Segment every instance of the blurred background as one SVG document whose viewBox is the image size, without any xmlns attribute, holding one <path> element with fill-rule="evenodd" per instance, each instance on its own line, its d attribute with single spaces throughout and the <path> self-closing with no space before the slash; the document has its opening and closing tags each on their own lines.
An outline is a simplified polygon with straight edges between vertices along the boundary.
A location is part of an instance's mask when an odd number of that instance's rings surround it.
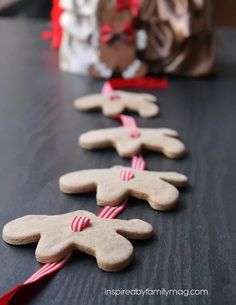
<svg viewBox="0 0 236 305">
<path fill-rule="evenodd" d="M 19 17 L 40 18 L 46 19 L 49 18 L 51 4 L 52 0 L 0 0 L 0 17 Z M 236 26 L 236 0 L 212 0 L 214 12 L 214 21 L 217 26 Z"/>
</svg>

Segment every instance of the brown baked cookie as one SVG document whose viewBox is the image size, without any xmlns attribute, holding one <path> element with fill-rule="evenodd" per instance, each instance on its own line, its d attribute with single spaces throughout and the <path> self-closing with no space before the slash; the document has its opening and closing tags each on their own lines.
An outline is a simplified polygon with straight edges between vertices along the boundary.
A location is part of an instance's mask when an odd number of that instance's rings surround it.
<svg viewBox="0 0 236 305">
<path fill-rule="evenodd" d="M 185 147 L 183 143 L 178 139 L 178 133 L 172 129 L 162 128 L 143 128 L 133 129 L 129 127 L 119 127 L 115 128 L 112 128 L 96 130 L 92 130 L 84 133 L 80 136 L 79 140 L 80 146 L 86 149 L 106 148 L 111 146 L 115 148 L 120 157 L 130 157 L 141 152 L 142 148 L 154 151 L 162 152 L 166 156 L 170 158 L 177 158 L 183 155 L 185 151 Z"/>
<path fill-rule="evenodd" d="M 99 31 L 99 40 L 98 44 L 99 52 L 99 56 L 98 61 L 90 66 L 88 71 L 91 77 L 106 79 L 118 74 L 125 78 L 144 77 L 148 72 L 147 65 L 139 60 L 136 55 L 136 54 L 140 44 L 145 49 L 146 40 L 146 36 L 137 34 L 134 23 L 134 17 L 132 13 L 132 9 L 128 6 L 117 6 L 118 1 L 111 2 L 110 0 L 100 0 L 98 4 L 97 12 L 97 20 Z"/>
<path fill-rule="evenodd" d="M 162 211 L 171 209 L 175 206 L 179 195 L 179 193 L 176 187 L 184 187 L 187 183 L 187 177 L 181 174 L 173 172 L 164 172 L 142 171 L 137 170 L 127 167 L 119 166 L 115 166 L 108 169 L 97 169 L 76 171 L 62 176 L 59 181 L 60 188 L 62 192 L 70 194 L 82 193 L 97 190 L 97 194 L 96 197 L 98 205 L 103 206 L 109 205 L 113 206 L 118 205 L 124 201 L 129 196 L 141 199 L 146 200 L 153 209 Z M 125 181 L 123 178 L 124 175 L 128 176 L 129 181 Z"/>
<path fill-rule="evenodd" d="M 147 118 L 155 116 L 159 113 L 159 108 L 156 103 L 157 99 L 154 95 L 141 93 L 134 93 L 123 91 L 118 90 L 114 92 L 117 96 L 113 101 L 109 97 L 102 94 L 94 94 L 85 96 L 77 99 L 74 103 L 75 108 L 80 111 L 88 111 L 100 108 L 102 109 L 103 115 L 108 116 L 112 116 L 117 115 L 122 113 L 126 110 L 138 113 L 141 117 Z"/>
<path fill-rule="evenodd" d="M 79 250 L 95 257 L 98 265 L 102 270 L 114 272 L 121 270 L 128 266 L 132 259 L 133 255 L 133 245 L 126 239 L 147 239 L 151 237 L 153 233 L 153 229 L 151 225 L 139 219 L 126 220 L 110 219 L 102 219 L 87 211 L 78 210 L 70 213 L 52 216 L 42 215 L 30 215 L 19 218 L 6 224 L 3 230 L 3 238 L 5 242 L 14 245 L 21 245 L 38 242 L 36 250 L 36 259 L 42 263 L 51 263 L 56 262 L 71 254 L 75 250 Z M 78 231 L 74 225 L 75 220 L 77 217 L 89 219 L 89 225 L 82 229 L 82 231 Z"/>
</svg>

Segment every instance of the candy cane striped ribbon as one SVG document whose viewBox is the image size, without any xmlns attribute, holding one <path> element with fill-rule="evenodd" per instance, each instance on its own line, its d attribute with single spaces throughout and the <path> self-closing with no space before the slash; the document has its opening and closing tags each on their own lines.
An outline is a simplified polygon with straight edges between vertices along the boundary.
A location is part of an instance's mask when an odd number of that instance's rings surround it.
<svg viewBox="0 0 236 305">
<path fill-rule="evenodd" d="M 140 136 L 140 131 L 138 129 L 137 123 L 135 119 L 133 117 L 126 115 L 120 114 L 122 115 L 118 115 L 114 117 L 119 120 L 123 126 L 131 128 L 130 129 L 129 134 L 131 138 L 136 138 Z"/>
<path fill-rule="evenodd" d="M 75 216 L 72 221 L 70 227 L 73 232 L 79 232 L 83 230 L 83 229 L 89 225 L 90 221 L 90 219 L 88 217 L 84 216 Z"/>
<path fill-rule="evenodd" d="M 111 101 L 117 101 L 115 100 L 119 99 L 119 97 L 118 93 L 114 90 L 113 89 L 109 82 L 107 80 L 104 84 L 103 88 L 102 89 L 101 93 Z"/>
<path fill-rule="evenodd" d="M 121 122 L 123 126 L 125 126 L 133 128 L 133 129 L 130 134 L 131 137 L 137 137 L 141 134 L 140 133 L 137 128 L 137 123 L 135 119 L 133 117 L 125 115 L 119 115 L 118 118 Z M 143 157 L 141 157 L 133 156 L 132 158 L 131 167 L 135 169 L 142 170 L 144 170 L 146 165 L 144 160 Z M 125 181 L 128 181 L 134 177 L 134 175 L 131 171 L 127 170 L 123 170 L 120 174 L 121 179 Z"/>
<path fill-rule="evenodd" d="M 25 281 L 12 289 L 0 297 L 0 305 L 9 305 L 13 297 L 19 291 L 24 287 L 28 286 L 41 280 L 53 274 L 61 269 L 70 259 L 70 255 L 58 262 L 44 265 L 36 272 L 32 275 Z M 125 199 L 121 205 L 115 206 L 108 206 L 104 207 L 98 212 L 97 216 L 106 219 L 114 219 L 126 208 L 128 199 Z M 85 226 L 89 224 L 89 219 L 85 217 L 78 217 L 78 216 L 73 219 L 71 226 L 72 231 L 78 232 L 78 231 L 82 230 Z M 114 118 L 119 119 L 124 126 L 130 127 L 137 130 L 137 124 L 134 118 L 126 115 L 119 115 Z M 131 168 L 138 170 L 145 170 L 146 164 L 142 156 L 133 156 L 131 163 Z M 129 172 L 121 175 L 122 176 L 132 178 Z M 109 86 L 105 91 L 108 89 L 109 92 Z M 134 174 L 131 172 L 132 176 Z"/>
<path fill-rule="evenodd" d="M 43 265 L 40 269 L 31 276 L 24 282 L 23 283 L 18 285 L 0 297 L 0 305 L 8 305 L 12 299 L 16 294 L 19 291 L 24 287 L 26 287 L 43 279 L 53 274 L 61 269 L 69 261 L 70 257 L 70 255 L 69 255 L 62 260 L 56 263 L 48 264 Z"/>
<path fill-rule="evenodd" d="M 120 173 L 120 178 L 124 181 L 128 181 L 132 179 L 133 177 L 134 179 L 134 174 L 129 170 L 122 170 Z"/>
<path fill-rule="evenodd" d="M 145 170 L 146 167 L 146 163 L 143 157 L 141 156 L 134 156 L 132 157 L 131 166 L 132 168 L 138 170 L 142 171 Z"/>
<path fill-rule="evenodd" d="M 117 206 L 106 206 L 101 209 L 98 213 L 97 216 L 105 219 L 113 219 L 115 218 L 126 208 L 127 204 L 127 198 L 121 205 Z"/>
<path fill-rule="evenodd" d="M 107 219 L 112 219 L 116 218 L 127 206 L 128 200 L 127 198 L 121 205 L 117 206 L 106 206 L 101 209 L 98 213 L 97 216 Z M 132 158 L 131 167 L 134 169 L 142 171 L 145 170 L 146 165 L 145 161 L 142 156 L 133 156 Z"/>
<path fill-rule="evenodd" d="M 65 266 L 70 259 L 70 255 L 58 262 L 44 265 L 36 272 L 32 275 L 25 281 L 21 284 L 18 285 L 0 297 L 0 305 L 9 305 L 11 300 L 15 294 L 23 288 L 39 281 L 55 273 Z M 127 200 L 120 205 L 115 207 L 107 206 L 101 209 L 97 215 L 98 216 L 105 219 L 113 219 L 117 217 L 125 208 L 127 204 Z M 83 229 L 85 225 L 89 225 L 90 219 L 86 217 L 80 217 L 76 216 L 73 220 L 71 224 L 71 229 L 76 232 Z"/>
<path fill-rule="evenodd" d="M 69 255 L 62 260 L 56 263 L 50 263 L 46 264 L 42 267 L 35 273 L 31 276 L 23 283 L 24 285 L 27 284 L 33 283 L 55 272 L 56 271 L 60 270 L 65 264 L 69 261 L 70 255 Z"/>
<path fill-rule="evenodd" d="M 133 117 L 126 115 L 121 114 L 114 117 L 119 120 L 123 126 L 128 127 L 135 128 L 133 129 L 138 128 L 136 120 Z"/>
</svg>

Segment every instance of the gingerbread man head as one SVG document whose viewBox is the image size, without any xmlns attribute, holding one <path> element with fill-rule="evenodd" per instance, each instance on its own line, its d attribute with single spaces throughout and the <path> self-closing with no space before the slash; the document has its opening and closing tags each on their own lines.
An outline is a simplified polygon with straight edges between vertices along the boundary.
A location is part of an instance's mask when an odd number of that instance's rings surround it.
<svg viewBox="0 0 236 305">
<path fill-rule="evenodd" d="M 121 0 L 112 1 L 104 0 L 99 1 L 97 16 L 99 29 L 99 61 L 89 67 L 89 72 L 91 76 L 98 78 L 109 78 L 113 75 L 120 75 L 125 78 L 142 77 L 147 73 L 147 66 L 136 58 L 137 48 L 137 39 L 145 40 L 144 36 L 140 38 L 141 36 L 137 34 L 134 23 L 138 6 L 133 3 L 137 1 L 131 0 L 127 1 Z"/>
</svg>

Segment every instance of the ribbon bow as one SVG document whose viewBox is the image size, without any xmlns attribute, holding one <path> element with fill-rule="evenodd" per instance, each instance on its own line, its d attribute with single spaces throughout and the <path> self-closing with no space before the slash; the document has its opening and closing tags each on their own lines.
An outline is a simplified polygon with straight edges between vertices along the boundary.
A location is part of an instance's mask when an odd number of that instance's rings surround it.
<svg viewBox="0 0 236 305">
<path fill-rule="evenodd" d="M 140 6 L 140 0 L 117 0 L 116 7 L 116 11 L 118 11 L 118 12 L 128 8 L 130 8 L 131 12 L 134 17 L 137 16 Z"/>
<path fill-rule="evenodd" d="M 105 24 L 102 26 L 101 33 L 101 42 L 103 43 L 107 43 L 111 42 L 114 38 L 118 37 L 122 37 L 126 42 L 133 42 L 135 38 L 134 32 L 134 28 L 132 24 L 133 23 L 125 23 L 123 26 L 117 29 L 115 29 L 109 24 Z"/>
</svg>

